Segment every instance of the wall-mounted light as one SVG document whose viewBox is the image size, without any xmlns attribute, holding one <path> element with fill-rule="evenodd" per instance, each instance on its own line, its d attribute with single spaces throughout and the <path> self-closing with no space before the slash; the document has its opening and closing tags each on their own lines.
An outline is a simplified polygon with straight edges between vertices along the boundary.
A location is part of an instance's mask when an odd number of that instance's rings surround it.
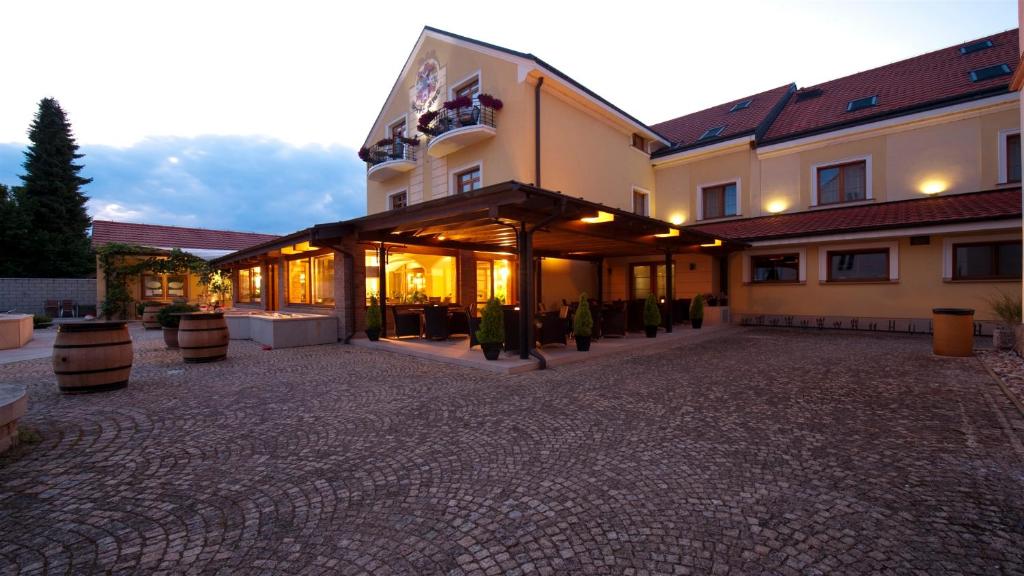
<svg viewBox="0 0 1024 576">
<path fill-rule="evenodd" d="M 766 206 L 766 210 L 770 213 L 774 214 L 782 212 L 786 210 L 788 206 L 787 202 L 783 200 L 776 200 L 769 202 Z"/>
<path fill-rule="evenodd" d="M 581 222 L 592 224 L 597 223 L 601 223 L 614 221 L 614 214 L 602 211 L 598 211 L 597 216 L 591 217 L 587 217 L 581 218 Z"/>
<path fill-rule="evenodd" d="M 674 225 L 682 225 L 685 221 L 685 217 L 681 214 L 673 214 L 670 218 L 670 222 Z"/>
<path fill-rule="evenodd" d="M 946 181 L 938 179 L 930 179 L 921 183 L 919 190 L 921 193 L 929 195 L 938 194 L 947 190 L 948 184 Z"/>
<path fill-rule="evenodd" d="M 444 241 L 446 240 L 446 236 L 443 234 L 441 234 L 437 236 L 437 240 L 440 241 Z"/>
</svg>

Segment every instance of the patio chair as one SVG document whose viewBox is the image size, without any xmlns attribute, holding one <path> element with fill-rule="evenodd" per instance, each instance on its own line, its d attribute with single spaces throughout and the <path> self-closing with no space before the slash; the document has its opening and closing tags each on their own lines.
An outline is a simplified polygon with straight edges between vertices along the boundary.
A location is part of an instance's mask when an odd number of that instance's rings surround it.
<svg viewBox="0 0 1024 576">
<path fill-rule="evenodd" d="M 620 302 L 609 305 L 609 307 L 602 311 L 602 337 L 623 337 L 626 335 L 625 304 Z"/>
<path fill-rule="evenodd" d="M 448 316 L 448 331 L 449 335 L 470 335 L 470 327 L 468 314 L 465 311 L 461 310 L 452 310 Z"/>
<path fill-rule="evenodd" d="M 44 305 L 44 314 L 52 318 L 58 317 L 60 312 L 60 308 L 59 304 L 57 300 L 45 300 Z"/>
<path fill-rule="evenodd" d="M 567 342 L 565 321 L 558 314 L 552 313 L 541 316 L 537 323 L 537 333 L 536 338 L 539 345 L 542 346 L 549 344 L 560 344 L 564 346 Z"/>
<path fill-rule="evenodd" d="M 432 339 L 443 340 L 449 338 L 448 321 L 448 306 L 435 305 L 437 306 L 428 306 L 424 308 L 425 328 L 425 338 Z"/>
<path fill-rule="evenodd" d="M 504 339 L 504 348 L 506 352 L 513 352 L 518 351 L 519 341 L 519 321 L 520 311 L 511 306 L 503 307 Z"/>
<path fill-rule="evenodd" d="M 626 313 L 626 329 L 631 332 L 638 332 L 644 330 L 643 319 L 643 315 L 645 300 L 641 299 L 635 299 L 628 302 L 628 307 Z"/>
<path fill-rule="evenodd" d="M 395 328 L 395 338 L 410 337 L 421 337 L 421 328 L 420 313 L 412 311 L 400 311 L 394 307 L 390 307 L 393 316 Z"/>
<path fill-rule="evenodd" d="M 60 307 L 60 317 L 64 317 L 66 313 L 69 314 L 73 317 L 77 317 L 77 309 L 74 300 L 61 300 Z"/>
<path fill-rule="evenodd" d="M 470 312 L 465 312 L 469 329 L 469 348 L 471 349 L 475 346 L 479 345 L 479 342 L 477 338 L 477 333 L 480 328 L 481 318 L 472 316 Z"/>
<path fill-rule="evenodd" d="M 689 317 L 690 299 L 677 299 L 673 301 L 673 321 L 678 324 L 689 321 Z"/>
</svg>

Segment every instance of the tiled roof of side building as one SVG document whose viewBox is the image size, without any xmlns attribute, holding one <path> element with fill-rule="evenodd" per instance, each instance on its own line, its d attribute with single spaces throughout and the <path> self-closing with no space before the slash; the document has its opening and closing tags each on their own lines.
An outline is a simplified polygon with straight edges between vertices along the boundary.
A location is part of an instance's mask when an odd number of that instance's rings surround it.
<svg viewBox="0 0 1024 576">
<path fill-rule="evenodd" d="M 661 152 L 664 154 L 674 149 L 693 147 L 724 141 L 734 137 L 752 134 L 759 128 L 768 124 L 777 108 L 795 87 L 792 83 L 757 94 L 738 99 L 700 111 L 655 124 L 651 127 L 671 140 L 675 146 Z M 707 131 L 717 127 L 725 127 L 715 138 L 701 140 L 701 136 Z"/>
<path fill-rule="evenodd" d="M 791 97 L 764 137 L 763 144 L 800 137 L 978 98 L 1007 92 L 1012 72 L 1018 64 L 1018 31 L 1015 29 L 938 50 L 880 67 L 798 90 Z M 971 72 L 991 67 L 996 76 L 974 80 Z M 867 99 L 862 107 L 848 112 L 850 102 L 877 96 L 874 105 Z"/>
<path fill-rule="evenodd" d="M 1022 212 L 1021 189 L 1016 188 L 948 195 L 847 207 L 843 207 L 693 225 L 694 229 L 728 240 L 749 241 L 897 228 L 1014 218 L 1020 218 Z"/>
<path fill-rule="evenodd" d="M 278 236 L 268 234 L 170 226 L 94 220 L 92 231 L 92 246 L 100 246 L 110 243 L 119 243 L 132 244 L 150 247 L 217 250 L 241 250 L 257 244 L 278 238 Z"/>
</svg>

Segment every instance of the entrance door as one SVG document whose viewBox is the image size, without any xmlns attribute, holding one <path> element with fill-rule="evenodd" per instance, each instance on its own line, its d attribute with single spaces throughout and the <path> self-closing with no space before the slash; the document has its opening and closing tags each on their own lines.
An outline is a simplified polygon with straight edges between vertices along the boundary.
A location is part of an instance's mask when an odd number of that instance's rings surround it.
<svg viewBox="0 0 1024 576">
<path fill-rule="evenodd" d="M 671 295 L 666 294 L 666 284 L 665 265 L 653 263 L 640 263 L 630 265 L 630 299 L 634 300 L 646 298 L 652 292 L 656 298 L 663 298 L 670 299 Z"/>
</svg>

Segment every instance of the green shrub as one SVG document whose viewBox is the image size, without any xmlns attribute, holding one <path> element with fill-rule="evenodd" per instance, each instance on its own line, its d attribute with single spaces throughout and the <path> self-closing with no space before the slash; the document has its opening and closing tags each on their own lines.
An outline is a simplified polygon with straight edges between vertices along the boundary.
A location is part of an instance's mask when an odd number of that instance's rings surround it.
<svg viewBox="0 0 1024 576">
<path fill-rule="evenodd" d="M 480 328 L 477 333 L 477 340 L 482 344 L 492 344 L 504 342 L 504 335 L 503 312 L 499 299 L 491 298 L 484 308 L 481 314 L 481 319 Z"/>
<path fill-rule="evenodd" d="M 703 294 L 696 294 L 690 304 L 690 320 L 703 320 L 704 302 Z"/>
<path fill-rule="evenodd" d="M 144 314 L 147 303 L 142 301 L 136 302 L 136 306 L 137 316 L 141 318 Z"/>
<path fill-rule="evenodd" d="M 177 328 L 180 322 L 180 316 L 174 315 L 177 314 L 195 312 L 199 310 L 197 306 L 186 304 L 174 304 L 163 307 L 157 314 L 157 320 L 162 327 L 169 328 Z"/>
<path fill-rule="evenodd" d="M 593 318 L 589 308 L 589 301 L 585 292 L 580 295 L 580 302 L 574 317 L 574 327 L 573 331 L 576 336 L 588 337 L 592 336 Z"/>
<path fill-rule="evenodd" d="M 42 328 L 50 326 L 54 320 L 50 317 L 45 315 L 34 314 L 33 317 L 33 324 L 35 328 Z"/>
<path fill-rule="evenodd" d="M 999 319 L 1004 323 L 1008 325 L 1020 324 L 1022 320 L 1022 302 L 1020 297 L 1010 295 L 1000 292 L 997 296 L 989 298 L 987 300 L 992 310 Z"/>
<path fill-rule="evenodd" d="M 648 295 L 644 305 L 643 316 L 645 326 L 657 326 L 661 325 L 662 319 L 657 300 L 653 293 Z"/>
<path fill-rule="evenodd" d="M 380 331 L 382 326 L 382 321 L 381 310 L 376 296 L 371 296 L 370 303 L 366 315 L 366 323 L 368 331 Z"/>
</svg>

